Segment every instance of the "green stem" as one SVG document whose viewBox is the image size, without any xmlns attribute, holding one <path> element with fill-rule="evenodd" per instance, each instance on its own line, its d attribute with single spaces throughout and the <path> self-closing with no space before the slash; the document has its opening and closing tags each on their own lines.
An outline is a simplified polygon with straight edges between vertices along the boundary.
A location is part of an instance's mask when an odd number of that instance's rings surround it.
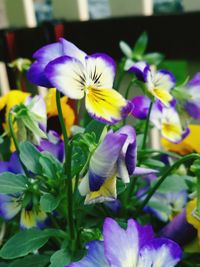
<svg viewBox="0 0 200 267">
<path fill-rule="evenodd" d="M 151 102 L 150 105 L 147 118 L 145 128 L 143 141 L 142 145 L 142 149 L 145 149 L 146 147 L 146 142 L 148 134 L 149 125 L 150 121 L 150 116 L 153 104 L 153 102 Z"/>
<path fill-rule="evenodd" d="M 132 78 L 127 88 L 125 95 L 125 99 L 128 99 L 129 95 L 130 88 L 131 88 L 136 79 L 134 78 L 136 77 Z"/>
<path fill-rule="evenodd" d="M 56 101 L 58 112 L 59 119 L 61 126 L 62 131 L 64 139 L 64 150 L 65 154 L 64 171 L 67 177 L 67 198 L 68 204 L 67 202 L 68 215 L 69 233 L 71 240 L 74 240 L 75 238 L 75 231 L 73 215 L 73 193 L 72 186 L 71 167 L 71 159 L 72 147 L 69 141 L 66 129 L 62 111 L 60 99 L 60 93 L 57 89 L 56 94 Z"/>
<path fill-rule="evenodd" d="M 140 205 L 137 211 L 136 212 L 135 216 L 138 216 L 143 209 L 149 201 L 156 191 L 172 171 L 176 169 L 183 163 L 190 160 L 200 159 L 200 155 L 192 153 L 192 154 L 187 155 L 183 157 L 177 161 L 167 170 L 165 172 L 158 180 L 155 184 L 149 191 L 146 197 Z"/>
<path fill-rule="evenodd" d="M 196 209 L 196 213 L 200 219 L 200 175 L 198 175 L 197 178 L 197 200 Z"/>
<path fill-rule="evenodd" d="M 13 140 L 16 150 L 17 154 L 18 154 L 19 160 L 26 176 L 29 176 L 29 173 L 26 167 L 23 163 L 20 158 L 20 151 L 18 142 L 16 137 L 15 134 L 13 127 L 13 123 L 11 110 L 8 115 L 8 122 L 10 134 Z"/>
</svg>

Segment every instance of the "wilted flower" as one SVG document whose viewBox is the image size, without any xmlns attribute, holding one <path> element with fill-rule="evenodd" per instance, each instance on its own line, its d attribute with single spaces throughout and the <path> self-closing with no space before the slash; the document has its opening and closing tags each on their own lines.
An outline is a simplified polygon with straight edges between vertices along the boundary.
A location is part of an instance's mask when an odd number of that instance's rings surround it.
<svg viewBox="0 0 200 267">
<path fill-rule="evenodd" d="M 87 246 L 88 251 L 86 256 L 80 261 L 68 265 L 68 267 L 103 267 L 101 266 L 109 267 L 113 266 L 122 267 L 148 267 L 152 266 L 167 267 L 173 267 L 179 262 L 182 256 L 182 251 L 178 244 L 166 238 L 155 238 L 152 227 L 150 225 L 142 226 L 132 219 L 128 220 L 128 225 L 126 230 L 120 227 L 116 221 L 110 218 L 106 218 L 103 227 L 103 241 L 92 241 Z"/>
<path fill-rule="evenodd" d="M 111 131 L 108 132 L 103 140 L 97 148 L 93 154 L 90 161 L 89 170 L 86 175 L 82 180 L 79 186 L 79 190 L 82 196 L 86 196 L 85 204 L 88 204 L 97 202 L 112 201 L 117 197 L 116 186 L 116 176 L 120 177 L 125 183 L 129 183 L 131 175 L 141 175 L 156 172 L 155 170 L 143 168 L 136 167 L 137 157 L 136 135 L 135 130 L 131 126 L 127 125 L 115 132 Z"/>
<path fill-rule="evenodd" d="M 169 106 L 170 101 L 174 98 L 172 96 L 170 93 L 171 89 L 175 86 L 176 80 L 175 82 L 175 78 L 172 73 L 166 70 L 161 70 L 155 71 L 151 70 L 149 65 L 145 62 L 140 61 L 134 64 L 129 70 L 129 72 L 131 72 L 135 74 L 137 78 L 143 82 L 144 82 L 146 88 L 146 92 L 151 95 L 152 95 L 157 99 L 161 101 L 164 105 Z"/>
<path fill-rule="evenodd" d="M 115 123 L 123 119 L 132 110 L 132 105 L 123 98 L 119 93 L 112 89 L 116 66 L 114 60 L 109 56 L 105 54 L 99 53 L 87 55 L 73 44 L 64 39 L 60 39 L 59 43 L 48 45 L 38 50 L 34 55 L 37 60 L 31 67 L 28 73 L 29 80 L 36 84 L 50 87 L 54 87 L 67 96 L 73 99 L 81 99 L 85 96 L 86 109 L 92 117 L 101 121 L 109 123 Z"/>
</svg>

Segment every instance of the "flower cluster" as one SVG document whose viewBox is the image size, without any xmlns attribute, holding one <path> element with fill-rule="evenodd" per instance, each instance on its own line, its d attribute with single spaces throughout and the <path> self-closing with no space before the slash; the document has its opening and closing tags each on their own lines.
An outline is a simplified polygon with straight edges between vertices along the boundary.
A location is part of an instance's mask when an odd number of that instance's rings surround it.
<svg viewBox="0 0 200 267">
<path fill-rule="evenodd" d="M 180 262 L 187 265 L 187 257 L 181 256 L 186 252 L 199 252 L 200 198 L 200 160 L 199 125 L 192 125 L 192 120 L 200 120 L 200 76 L 198 72 L 190 81 L 184 76 L 183 81 L 177 81 L 176 74 L 162 67 L 163 54 L 155 53 L 145 53 L 148 38 L 145 32 L 138 40 L 132 50 L 125 42 L 119 43 L 124 56 L 118 65 L 109 55 L 102 53 L 87 54 L 72 43 L 62 38 L 58 42 L 44 46 L 33 54 L 34 61 L 29 67 L 29 60 L 14 61 L 11 65 L 27 75 L 29 81 L 35 85 L 47 88 L 47 95 L 35 95 L 17 90 L 12 90 L 0 98 L 0 114 L 1 118 L 0 133 L 0 208 L 1 226 L 0 237 L 6 240 L 0 251 L 0 256 L 5 264 L 14 258 L 13 266 L 27 266 L 31 258 L 35 265 L 46 266 L 93 267 L 97 266 L 136 267 L 174 267 Z M 161 143 L 165 149 L 150 147 L 150 128 L 156 128 L 161 138 Z M 123 84 L 123 79 L 128 83 L 127 89 Z M 195 267 L 197 258 L 191 261 Z M 85 105 L 80 104 L 83 97 Z"/>
</svg>

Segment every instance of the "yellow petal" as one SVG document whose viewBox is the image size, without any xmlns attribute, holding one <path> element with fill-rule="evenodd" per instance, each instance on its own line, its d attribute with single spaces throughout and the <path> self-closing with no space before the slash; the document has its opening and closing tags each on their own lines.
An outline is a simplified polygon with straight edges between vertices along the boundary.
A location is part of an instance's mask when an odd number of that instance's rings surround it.
<svg viewBox="0 0 200 267">
<path fill-rule="evenodd" d="M 200 125 L 189 125 L 190 132 L 188 136 L 185 138 L 180 143 L 176 144 L 172 143 L 169 141 L 163 138 L 162 137 L 161 142 L 163 146 L 166 150 L 178 153 L 182 155 L 185 155 L 194 152 L 200 153 L 200 137 L 199 139 L 200 133 Z"/>
<path fill-rule="evenodd" d="M 192 215 L 192 213 L 196 207 L 197 202 L 197 198 L 193 199 L 192 201 L 188 202 L 188 203 L 186 207 L 186 218 L 188 223 L 192 224 L 195 229 L 197 229 L 198 235 L 198 239 L 200 244 L 200 220 L 199 220 Z"/>
<path fill-rule="evenodd" d="M 175 124 L 165 123 L 163 123 L 161 127 L 162 135 L 168 139 L 169 139 L 175 142 L 181 139 L 182 130 L 180 126 Z"/>
<path fill-rule="evenodd" d="M 103 122 L 114 123 L 123 119 L 123 108 L 126 108 L 127 104 L 127 102 L 116 90 L 112 89 L 99 88 L 89 87 L 88 89 L 87 87 L 86 98 L 86 108 L 92 117 L 96 118 L 103 121 Z"/>
<path fill-rule="evenodd" d="M 115 199 L 117 195 L 116 190 L 116 176 L 112 176 L 112 177 L 107 178 L 104 183 L 98 191 L 91 192 L 88 194 L 87 195 L 85 200 L 85 204 L 90 204 L 98 202 L 102 202 L 106 201 L 113 200 Z"/>
<path fill-rule="evenodd" d="M 169 106 L 169 103 L 173 98 L 168 91 L 164 90 L 165 89 L 154 88 L 151 92 L 155 97 L 161 101 L 164 105 Z"/>
<path fill-rule="evenodd" d="M 21 218 L 20 223 L 22 227 L 29 229 L 30 228 L 35 227 L 37 226 L 35 214 L 32 210 L 28 211 L 24 209 L 23 209 L 21 213 Z"/>
</svg>

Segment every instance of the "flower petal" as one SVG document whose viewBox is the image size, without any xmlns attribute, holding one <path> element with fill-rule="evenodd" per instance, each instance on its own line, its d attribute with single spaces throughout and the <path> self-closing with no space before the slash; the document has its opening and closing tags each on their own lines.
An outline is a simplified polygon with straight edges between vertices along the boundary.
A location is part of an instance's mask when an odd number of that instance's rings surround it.
<svg viewBox="0 0 200 267">
<path fill-rule="evenodd" d="M 93 191 L 97 191 L 101 186 L 106 178 L 112 176 L 116 173 L 116 168 L 115 166 L 118 159 L 123 146 L 126 140 L 126 136 L 125 135 L 109 132 L 108 132 L 101 144 L 98 146 L 91 158 L 89 170 L 89 180 L 90 190 Z"/>
<path fill-rule="evenodd" d="M 0 216 L 4 218 L 5 220 L 9 220 L 13 218 L 20 210 L 21 208 L 21 203 L 17 200 L 19 200 L 18 196 L 12 195 L 0 194 Z"/>
<path fill-rule="evenodd" d="M 65 266 L 68 267 L 109 267 L 109 265 L 104 255 L 104 249 L 103 242 L 101 241 L 92 241 L 88 243 L 86 247 L 88 250 L 87 254 L 84 258 L 77 262 L 71 263 L 72 264 Z"/>
<path fill-rule="evenodd" d="M 154 88 L 151 92 L 154 96 L 162 102 L 165 106 L 169 107 L 170 105 L 170 103 L 173 99 L 172 95 L 167 91 L 163 89 L 156 87 L 158 88 Z"/>
<path fill-rule="evenodd" d="M 144 82 L 148 81 L 147 80 L 147 76 L 149 75 L 150 69 L 149 65 L 145 62 L 141 61 L 136 63 L 129 69 L 129 72 L 131 72 L 135 74 L 138 79 Z"/>
<path fill-rule="evenodd" d="M 151 169 L 147 168 L 136 167 L 133 173 L 134 176 L 145 175 L 153 174 L 158 173 L 158 170 Z"/>
<path fill-rule="evenodd" d="M 83 98 L 84 94 L 85 84 L 85 78 L 84 67 L 82 63 L 78 60 L 77 59 L 66 56 L 62 56 L 50 62 L 45 69 L 45 74 L 48 78 L 52 85 L 55 87 L 65 95 L 73 99 L 79 99 Z"/>
<path fill-rule="evenodd" d="M 113 59 L 109 56 L 105 54 L 101 53 L 97 53 L 86 57 L 86 71 L 91 82 L 91 86 L 97 87 L 100 88 L 112 88 L 116 69 L 116 65 Z"/>
<path fill-rule="evenodd" d="M 142 119 L 142 120 L 147 118 L 150 105 L 150 101 L 151 102 L 149 98 L 145 96 L 137 96 L 135 97 L 134 97 L 131 101 L 133 105 L 133 108 L 131 113 L 135 118 Z"/>
<path fill-rule="evenodd" d="M 128 221 L 128 226 L 126 230 L 122 229 L 118 224 L 117 222 L 110 218 L 106 218 L 104 223 L 103 230 L 105 253 L 105 254 L 110 266 L 121 267 L 131 267 L 136 266 L 138 257 L 139 255 L 139 234 L 136 222 L 132 219 Z"/>
<path fill-rule="evenodd" d="M 174 76 L 170 71 L 164 70 L 158 70 L 153 77 L 153 83 L 155 88 L 159 88 L 168 92 L 175 86 L 176 82 L 176 80 Z"/>
<path fill-rule="evenodd" d="M 93 118 L 105 123 L 113 124 L 118 122 L 125 118 L 130 112 L 132 109 L 132 104 L 131 104 L 124 99 L 118 92 L 112 89 L 99 88 L 89 87 L 87 91 L 86 100 L 86 108 L 89 113 Z"/>
<path fill-rule="evenodd" d="M 157 238 L 150 241 L 146 244 L 144 245 L 140 251 L 140 255 L 139 260 L 137 267 L 147 267 L 151 266 L 168 267 L 172 267 L 176 265 L 180 260 L 182 256 L 182 252 L 181 249 L 178 244 L 168 239 L 162 238 Z"/>
<path fill-rule="evenodd" d="M 105 180 L 103 184 L 98 191 L 91 192 L 87 194 L 85 201 L 85 204 L 89 204 L 100 203 L 107 201 L 111 201 L 115 200 L 117 196 L 116 187 L 116 175 L 109 177 Z"/>
</svg>

